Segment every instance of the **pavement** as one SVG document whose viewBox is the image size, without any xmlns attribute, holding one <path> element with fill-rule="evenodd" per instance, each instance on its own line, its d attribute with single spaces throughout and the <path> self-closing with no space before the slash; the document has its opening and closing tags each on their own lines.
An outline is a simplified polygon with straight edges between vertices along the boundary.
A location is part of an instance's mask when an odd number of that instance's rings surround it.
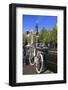
<svg viewBox="0 0 68 90">
<path fill-rule="evenodd" d="M 33 66 L 27 65 L 23 65 L 23 73 L 24 75 L 37 74 L 36 69 L 34 65 Z M 40 74 L 49 74 L 53 73 L 53 72 L 47 69 L 42 73 Z"/>
</svg>

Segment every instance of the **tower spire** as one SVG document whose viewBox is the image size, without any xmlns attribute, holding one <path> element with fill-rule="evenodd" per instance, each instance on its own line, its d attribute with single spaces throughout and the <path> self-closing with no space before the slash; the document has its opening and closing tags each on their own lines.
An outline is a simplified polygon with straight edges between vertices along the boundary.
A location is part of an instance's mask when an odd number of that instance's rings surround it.
<svg viewBox="0 0 68 90">
<path fill-rule="evenodd" d="M 38 24 L 37 22 L 35 28 L 36 34 L 38 34 Z"/>
</svg>

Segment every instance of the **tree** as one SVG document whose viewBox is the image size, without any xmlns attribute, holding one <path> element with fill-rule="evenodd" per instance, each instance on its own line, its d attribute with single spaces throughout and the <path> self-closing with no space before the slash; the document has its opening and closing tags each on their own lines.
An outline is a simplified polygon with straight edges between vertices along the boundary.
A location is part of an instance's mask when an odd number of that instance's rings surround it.
<svg viewBox="0 0 68 90">
<path fill-rule="evenodd" d="M 47 42 L 47 32 L 45 28 L 43 27 L 40 33 L 39 38 L 40 42 L 43 43 L 43 44 Z"/>
<path fill-rule="evenodd" d="M 55 25 L 52 31 L 52 42 L 54 46 L 54 48 L 57 44 L 57 25 Z"/>
<path fill-rule="evenodd" d="M 52 42 L 52 31 L 50 30 L 48 30 L 47 35 L 47 42 L 50 43 Z"/>
<path fill-rule="evenodd" d="M 51 46 L 56 47 L 57 45 L 57 25 L 55 25 L 52 30 L 48 30 L 48 32 L 45 28 L 41 28 L 43 29 L 41 30 L 39 38 L 40 42 L 44 44 L 44 43 L 49 45 L 49 46 L 53 45 Z"/>
</svg>

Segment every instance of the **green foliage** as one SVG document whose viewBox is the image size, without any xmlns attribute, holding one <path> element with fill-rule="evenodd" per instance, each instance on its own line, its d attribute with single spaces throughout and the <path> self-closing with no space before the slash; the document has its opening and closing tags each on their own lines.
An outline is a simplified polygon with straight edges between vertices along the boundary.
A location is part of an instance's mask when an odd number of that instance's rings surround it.
<svg viewBox="0 0 68 90">
<path fill-rule="evenodd" d="M 52 35 L 53 43 L 57 43 L 57 26 L 54 26 L 52 33 Z"/>
<path fill-rule="evenodd" d="M 41 32 L 40 33 L 39 38 L 40 42 L 44 43 L 47 42 L 47 32 L 45 28 L 42 28 Z"/>
<path fill-rule="evenodd" d="M 52 31 L 50 30 L 48 30 L 47 35 L 47 42 L 50 43 L 52 42 Z"/>
<path fill-rule="evenodd" d="M 53 43 L 53 44 L 57 43 L 57 27 L 56 24 L 52 30 L 48 30 L 48 32 L 45 28 L 41 28 L 43 29 L 41 30 L 39 38 L 40 42 L 45 43 Z"/>
</svg>

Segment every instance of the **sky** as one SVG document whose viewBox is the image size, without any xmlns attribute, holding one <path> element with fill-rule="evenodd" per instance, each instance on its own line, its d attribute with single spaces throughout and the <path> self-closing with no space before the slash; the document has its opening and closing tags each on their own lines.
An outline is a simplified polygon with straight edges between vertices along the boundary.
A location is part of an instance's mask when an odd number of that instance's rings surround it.
<svg viewBox="0 0 68 90">
<path fill-rule="evenodd" d="M 33 15 L 23 15 L 22 18 L 23 24 L 23 28 L 24 32 L 29 31 L 34 31 L 35 30 L 36 22 L 38 25 L 38 31 L 42 31 L 41 30 L 43 27 L 47 30 L 51 30 L 57 23 L 57 16 L 47 16 Z"/>
</svg>

